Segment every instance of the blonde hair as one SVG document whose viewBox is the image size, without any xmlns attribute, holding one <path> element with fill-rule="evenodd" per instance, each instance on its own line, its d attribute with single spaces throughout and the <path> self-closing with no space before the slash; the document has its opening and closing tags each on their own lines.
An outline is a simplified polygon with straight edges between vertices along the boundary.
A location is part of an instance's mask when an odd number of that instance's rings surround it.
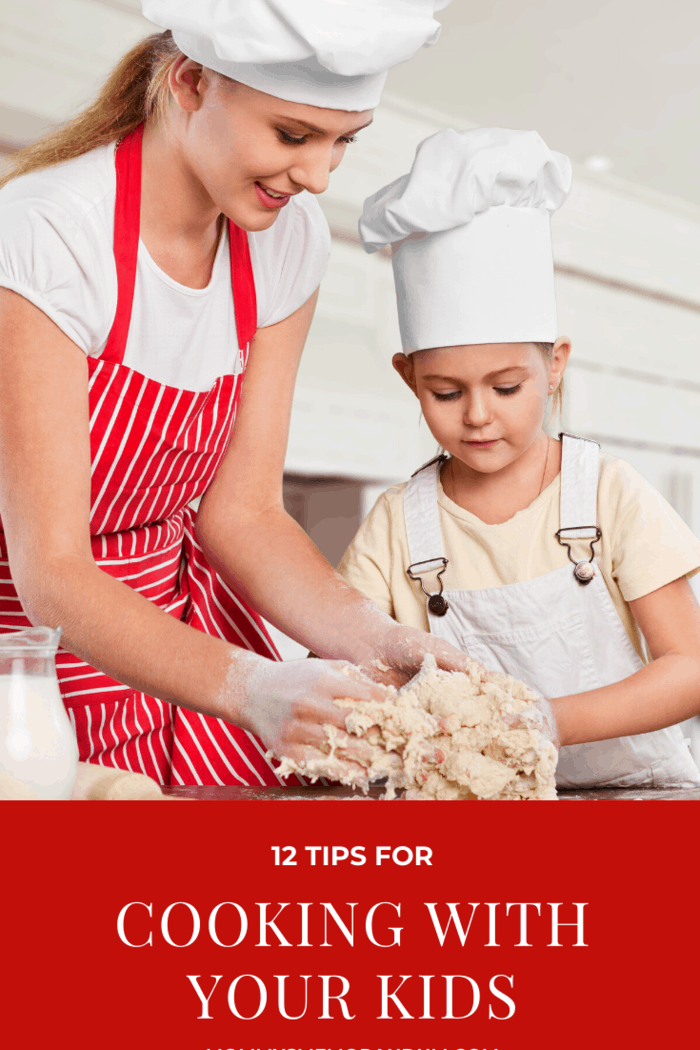
<svg viewBox="0 0 700 1050">
<path fill-rule="evenodd" d="M 0 188 L 15 177 L 81 156 L 91 150 L 122 138 L 141 123 L 164 113 L 167 94 L 167 77 L 173 65 L 182 54 L 174 42 L 170 30 L 147 37 L 138 43 L 123 57 L 107 79 L 94 102 L 74 119 L 12 156 L 7 168 L 0 177 Z"/>
<path fill-rule="evenodd" d="M 560 418 L 563 410 L 563 387 L 564 381 L 562 377 L 553 396 L 552 413 L 552 418 Z M 535 342 L 533 345 L 541 352 L 546 361 L 551 361 L 553 353 L 554 343 L 544 342 Z"/>
</svg>

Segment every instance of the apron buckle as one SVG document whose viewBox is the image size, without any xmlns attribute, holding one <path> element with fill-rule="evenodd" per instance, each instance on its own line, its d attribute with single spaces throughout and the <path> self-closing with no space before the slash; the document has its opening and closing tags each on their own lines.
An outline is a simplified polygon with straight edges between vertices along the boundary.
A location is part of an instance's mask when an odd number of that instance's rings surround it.
<svg viewBox="0 0 700 1050">
<path fill-rule="evenodd" d="M 444 584 L 441 578 L 448 564 L 448 560 L 443 557 L 413 563 L 406 570 L 408 576 L 413 580 L 419 582 L 421 589 L 428 599 L 427 604 L 429 612 L 437 616 L 444 616 L 450 607 L 443 595 Z M 439 565 L 443 566 L 437 571 L 437 579 L 440 590 L 436 593 L 430 593 L 425 587 L 421 575 L 423 573 L 435 571 Z"/>
<path fill-rule="evenodd" d="M 574 570 L 574 575 L 578 582 L 583 585 L 589 584 L 595 574 L 595 570 L 590 560 L 584 560 L 576 563 Z"/>
<path fill-rule="evenodd" d="M 559 543 L 567 548 L 568 557 L 574 566 L 574 576 L 578 583 L 583 586 L 588 585 L 596 574 L 594 564 L 595 553 L 594 546 L 602 537 L 602 532 L 598 526 L 580 526 L 558 529 L 555 535 Z M 576 560 L 571 554 L 571 543 L 567 542 L 567 538 L 572 542 L 576 539 L 588 539 L 591 553 L 590 559 Z M 574 535 L 563 538 L 561 533 L 574 533 Z M 590 533 L 596 533 L 592 538 L 589 534 L 581 537 L 580 533 Z"/>
</svg>

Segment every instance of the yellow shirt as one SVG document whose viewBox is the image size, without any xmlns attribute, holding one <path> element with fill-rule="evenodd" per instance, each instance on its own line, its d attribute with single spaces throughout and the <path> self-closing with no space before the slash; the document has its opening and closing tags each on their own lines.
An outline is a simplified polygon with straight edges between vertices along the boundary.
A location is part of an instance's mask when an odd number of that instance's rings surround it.
<svg viewBox="0 0 700 1050">
<path fill-rule="evenodd" d="M 598 493 L 598 517 L 603 539 L 595 546 L 597 564 L 628 635 L 641 657 L 645 658 L 643 639 L 627 603 L 684 576 L 690 577 L 700 571 L 700 542 L 666 501 L 625 461 L 601 452 Z M 554 538 L 559 525 L 560 474 L 530 505 L 502 524 L 487 524 L 446 496 L 438 479 L 439 517 L 447 568 L 442 577 L 446 590 L 476 590 L 527 581 L 559 569 L 568 562 L 567 550 Z M 404 515 L 403 484 L 390 488 L 379 499 L 342 558 L 338 571 L 347 581 L 400 623 L 429 631 L 425 597 L 417 581 L 412 581 L 405 572 L 410 563 Z M 572 545 L 572 554 L 579 559 L 589 557 L 590 551 L 584 540 Z M 433 590 L 434 577 L 424 577 L 428 590 Z"/>
</svg>

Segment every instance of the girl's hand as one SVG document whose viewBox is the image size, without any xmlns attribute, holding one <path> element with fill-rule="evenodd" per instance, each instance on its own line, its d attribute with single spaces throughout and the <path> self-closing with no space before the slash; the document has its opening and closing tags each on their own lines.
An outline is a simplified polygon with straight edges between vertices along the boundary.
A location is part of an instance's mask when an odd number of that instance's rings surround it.
<svg viewBox="0 0 700 1050">
<path fill-rule="evenodd" d="M 547 698 L 538 698 L 537 705 L 542 718 L 541 732 L 553 743 L 557 750 L 560 750 L 562 743 L 560 731 L 552 705 Z"/>
<path fill-rule="evenodd" d="M 377 682 L 387 685 L 402 686 L 420 670 L 424 655 L 429 653 L 435 657 L 438 667 L 448 671 L 468 671 L 473 664 L 467 656 L 450 644 L 424 631 L 399 625 L 393 622 L 390 626 L 378 636 L 376 650 L 365 658 L 361 666 L 365 674 Z"/>
<path fill-rule="evenodd" d="M 336 699 L 381 700 L 385 698 L 384 690 L 351 665 L 339 661 L 303 660 L 276 662 L 250 656 L 245 662 L 237 660 L 231 676 L 233 683 L 232 693 L 237 693 L 239 716 L 236 721 L 255 733 L 277 758 L 288 757 L 300 764 L 329 755 L 330 745 L 322 724 L 330 724 L 342 732 L 341 743 L 335 750 L 336 768 L 333 775 L 338 777 L 341 771 L 354 776 L 364 773 L 372 752 L 364 739 L 345 732 L 345 719 L 348 712 L 332 703 Z"/>
<path fill-rule="evenodd" d="M 518 728 L 522 727 L 537 730 L 559 750 L 562 745 L 559 729 L 552 706 L 547 699 L 539 696 L 531 702 L 534 708 L 518 714 L 504 715 L 504 721 L 512 728 Z"/>
</svg>

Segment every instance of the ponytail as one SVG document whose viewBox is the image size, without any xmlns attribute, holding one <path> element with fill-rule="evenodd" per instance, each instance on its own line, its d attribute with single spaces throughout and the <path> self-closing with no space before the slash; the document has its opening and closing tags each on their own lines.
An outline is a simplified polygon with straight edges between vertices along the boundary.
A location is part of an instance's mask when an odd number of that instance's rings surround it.
<svg viewBox="0 0 700 1050">
<path fill-rule="evenodd" d="M 15 177 L 78 157 L 96 148 L 121 139 L 141 123 L 164 112 L 168 74 L 181 53 L 174 42 L 170 31 L 146 37 L 132 48 L 120 61 L 105 83 L 93 104 L 69 122 L 13 155 L 7 168 L 0 177 L 0 188 Z"/>
</svg>

